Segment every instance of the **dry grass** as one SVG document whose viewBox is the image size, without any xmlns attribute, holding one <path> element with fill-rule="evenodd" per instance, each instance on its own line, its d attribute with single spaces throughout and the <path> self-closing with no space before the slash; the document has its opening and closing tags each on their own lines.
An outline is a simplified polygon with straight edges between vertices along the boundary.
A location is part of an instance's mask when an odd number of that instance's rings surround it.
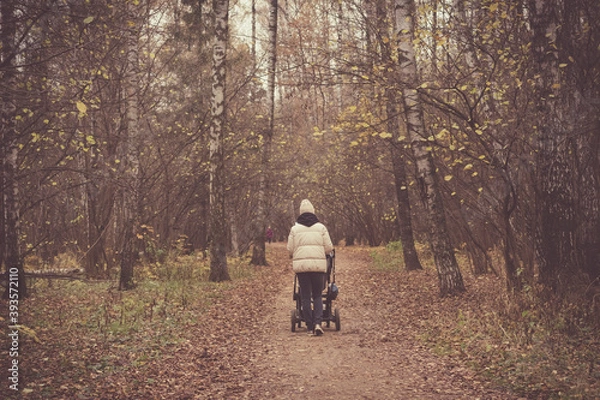
<svg viewBox="0 0 600 400">
<path fill-rule="evenodd" d="M 436 273 L 427 257 L 421 259 L 426 270 L 407 273 L 403 270 L 401 247 L 391 245 L 371 251 L 375 270 L 386 275 L 385 282 L 401 295 L 404 318 L 411 327 L 416 339 L 425 343 L 440 355 L 451 357 L 473 369 L 481 379 L 510 390 L 529 399 L 600 399 L 600 342 L 598 315 L 590 298 L 582 291 L 572 293 L 567 300 L 551 302 L 542 302 L 535 289 L 526 286 L 521 293 L 509 296 L 504 290 L 502 282 L 492 275 L 474 276 L 468 272 L 470 268 L 461 268 L 467 291 L 464 295 L 452 298 L 437 299 Z M 465 259 L 458 256 L 463 267 Z"/>
</svg>

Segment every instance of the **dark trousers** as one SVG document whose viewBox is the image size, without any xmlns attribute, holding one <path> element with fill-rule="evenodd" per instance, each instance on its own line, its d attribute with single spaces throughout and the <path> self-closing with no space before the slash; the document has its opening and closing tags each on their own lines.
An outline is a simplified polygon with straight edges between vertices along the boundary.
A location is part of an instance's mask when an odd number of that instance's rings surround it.
<svg viewBox="0 0 600 400">
<path fill-rule="evenodd" d="M 326 273 L 311 272 L 297 273 L 300 290 L 301 302 L 302 310 L 302 314 L 306 323 L 308 330 L 313 330 L 316 324 L 321 324 L 323 316 L 323 305 L 322 292 L 325 286 Z"/>
</svg>

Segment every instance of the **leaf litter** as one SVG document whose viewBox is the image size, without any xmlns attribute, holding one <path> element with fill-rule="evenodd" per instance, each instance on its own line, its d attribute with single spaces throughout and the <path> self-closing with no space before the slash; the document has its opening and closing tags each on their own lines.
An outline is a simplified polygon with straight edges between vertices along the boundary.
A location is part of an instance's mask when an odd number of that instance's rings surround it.
<svg viewBox="0 0 600 400">
<path fill-rule="evenodd" d="M 494 379 L 490 374 L 518 375 L 509 363 L 502 372 L 501 362 L 510 345 L 495 341 L 477 331 L 476 319 L 494 312 L 494 296 L 502 296 L 495 277 L 464 277 L 469 290 L 464 296 L 439 299 L 435 271 L 429 269 L 413 272 L 374 268 L 370 248 L 347 247 L 338 249 L 336 264 L 340 295 L 333 305 L 340 310 L 342 328 L 338 333 L 331 324 L 322 337 L 310 337 L 301 329 L 291 333 L 289 316 L 292 309 L 293 274 L 284 244 L 275 243 L 268 246 L 269 267 L 242 266 L 253 271 L 230 283 L 190 285 L 177 296 L 158 291 L 150 298 L 134 301 L 131 294 L 118 292 L 100 284 L 82 284 L 73 291 L 57 285 L 39 290 L 22 305 L 23 323 L 34 331 L 39 342 L 25 335 L 20 342 L 20 385 L 22 398 L 34 399 L 301 399 L 306 397 L 373 399 L 481 399 L 562 398 L 549 396 L 550 390 L 514 391 L 507 380 Z M 589 398 L 593 398 L 598 385 L 588 384 Z M 2 368 L 2 381 L 6 382 L 6 368 Z M 481 364 L 487 356 L 490 365 Z"/>
</svg>

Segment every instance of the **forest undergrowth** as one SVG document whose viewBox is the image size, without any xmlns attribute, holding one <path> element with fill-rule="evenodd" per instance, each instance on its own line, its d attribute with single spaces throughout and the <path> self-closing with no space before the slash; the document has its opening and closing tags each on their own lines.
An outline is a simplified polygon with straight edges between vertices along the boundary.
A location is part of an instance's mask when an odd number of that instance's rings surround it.
<svg viewBox="0 0 600 400">
<path fill-rule="evenodd" d="M 475 276 L 465 271 L 468 261 L 458 253 L 457 257 L 462 267 L 468 292 L 461 296 L 441 299 L 437 297 L 436 273 L 430 257 L 425 257 L 424 272 L 410 273 L 398 270 L 402 257 L 402 246 L 396 242 L 371 252 L 375 268 L 383 274 L 381 286 L 392 287 L 403 299 L 399 299 L 399 307 L 407 307 L 411 317 L 402 319 L 411 329 L 402 328 L 402 334 L 410 334 L 430 347 L 439 355 L 451 357 L 475 370 L 481 379 L 506 388 L 529 399 L 600 399 L 600 342 L 597 299 L 591 298 L 583 287 L 579 297 L 553 303 L 540 301 L 538 295 L 534 295 L 535 288 L 524 286 L 522 292 L 509 296 L 498 278 L 492 274 Z M 421 253 L 428 253 L 421 247 Z"/>
<path fill-rule="evenodd" d="M 288 259 L 283 247 L 271 246 L 268 252 L 269 267 L 252 267 L 246 258 L 230 260 L 229 267 L 232 280 L 223 284 L 207 282 L 208 264 L 202 256 L 180 256 L 139 268 L 137 288 L 131 291 L 118 291 L 116 281 L 50 281 L 43 279 L 33 282 L 31 297 L 21 303 L 22 327 L 20 334 L 21 396 L 25 398 L 112 399 L 145 398 L 245 398 L 256 378 L 252 363 L 256 358 L 255 335 L 264 319 L 260 311 L 281 288 L 279 276 L 288 273 Z M 517 299 L 506 295 L 498 278 L 492 275 L 474 276 L 465 271 L 466 294 L 443 299 L 438 296 L 437 277 L 432 262 L 422 250 L 424 271 L 407 272 L 402 269 L 400 245 L 392 243 L 384 248 L 357 247 L 351 250 L 364 259 L 371 271 L 370 291 L 365 294 L 367 304 L 388 316 L 373 340 L 388 342 L 407 339 L 419 342 L 440 357 L 449 358 L 455 364 L 473 371 L 473 376 L 484 384 L 505 389 L 528 399 L 600 399 L 599 336 L 588 309 L 590 303 L 571 303 L 551 308 L 536 302 L 524 292 Z M 2 382 L 7 382 L 6 367 L 1 374 Z M 3 333 L 7 332 L 6 320 L 1 319 Z M 3 301 L 1 316 L 6 315 L 6 305 Z"/>
<path fill-rule="evenodd" d="M 42 279 L 32 282 L 31 297 L 21 303 L 20 362 L 20 394 L 29 399 L 63 398 L 70 399 L 190 398 L 191 393 L 206 390 L 207 397 L 227 398 L 250 376 L 248 358 L 250 353 L 241 340 L 255 328 L 256 307 L 266 295 L 252 294 L 249 287 L 268 270 L 250 267 L 245 259 L 229 259 L 231 281 L 222 283 L 208 283 L 209 261 L 200 255 L 171 257 L 163 262 L 149 263 L 137 269 L 138 276 L 136 288 L 130 291 L 118 291 L 118 278 L 108 281 L 51 281 Z M 11 398 L 20 398 L 17 394 L 5 391 L 6 385 L 1 390 Z M 257 303 L 249 305 L 245 298 L 254 295 Z M 7 382 L 5 367 L 1 374 L 2 382 Z M 1 320 L 3 333 L 7 331 L 6 320 Z M 6 304 L 1 302 L 4 316 Z"/>
</svg>

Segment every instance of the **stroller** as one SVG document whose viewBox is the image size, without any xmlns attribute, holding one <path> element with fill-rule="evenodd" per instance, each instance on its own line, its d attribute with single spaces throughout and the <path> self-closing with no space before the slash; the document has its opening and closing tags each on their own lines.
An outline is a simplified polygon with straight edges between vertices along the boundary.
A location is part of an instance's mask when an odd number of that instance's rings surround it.
<svg viewBox="0 0 600 400">
<path fill-rule="evenodd" d="M 326 287 L 322 294 L 323 298 L 323 324 L 329 328 L 332 321 L 335 325 L 336 332 L 341 329 L 340 319 L 340 315 L 337 308 L 332 311 L 332 301 L 336 299 L 339 291 L 337 286 L 335 283 L 335 249 L 326 256 L 327 258 Z M 297 328 L 301 328 L 302 324 L 305 320 L 302 313 L 301 300 L 297 275 L 294 279 L 294 285 L 293 300 L 295 301 L 296 307 L 291 313 L 291 331 L 295 332 Z"/>
</svg>

